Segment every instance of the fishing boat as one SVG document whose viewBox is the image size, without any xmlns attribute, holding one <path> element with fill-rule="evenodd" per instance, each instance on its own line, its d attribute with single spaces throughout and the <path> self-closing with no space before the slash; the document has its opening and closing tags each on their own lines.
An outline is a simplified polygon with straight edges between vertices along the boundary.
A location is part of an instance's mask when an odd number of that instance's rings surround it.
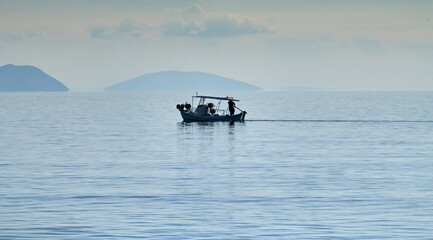
<svg viewBox="0 0 433 240">
<path fill-rule="evenodd" d="M 192 97 L 191 103 L 177 104 L 176 108 L 180 111 L 182 117 L 185 122 L 207 122 L 226 121 L 230 122 L 239 121 L 244 121 L 247 112 L 242 110 L 236 106 L 234 102 L 239 102 L 239 100 L 232 97 L 228 97 L 200 96 L 197 95 Z M 194 109 L 194 100 L 198 100 L 198 104 Z M 234 108 L 235 108 L 240 112 L 235 114 Z M 222 104 L 223 102 L 227 102 L 227 104 Z"/>
</svg>

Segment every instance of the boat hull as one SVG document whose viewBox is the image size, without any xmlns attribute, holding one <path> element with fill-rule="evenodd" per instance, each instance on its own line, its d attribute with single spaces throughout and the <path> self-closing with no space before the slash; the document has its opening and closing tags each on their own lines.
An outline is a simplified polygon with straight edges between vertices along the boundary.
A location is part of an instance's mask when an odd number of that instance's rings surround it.
<svg viewBox="0 0 433 240">
<path fill-rule="evenodd" d="M 246 112 L 238 113 L 240 114 L 230 115 L 215 116 L 205 115 L 198 115 L 188 112 L 184 111 L 180 111 L 181 115 L 185 122 L 216 122 L 220 121 L 224 122 L 239 121 L 244 121 L 245 116 Z"/>
</svg>

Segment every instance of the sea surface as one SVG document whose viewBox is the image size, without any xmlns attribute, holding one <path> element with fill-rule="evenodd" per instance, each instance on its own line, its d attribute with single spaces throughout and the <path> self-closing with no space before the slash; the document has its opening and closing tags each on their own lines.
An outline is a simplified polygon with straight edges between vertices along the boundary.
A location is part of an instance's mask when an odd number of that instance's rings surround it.
<svg viewBox="0 0 433 240">
<path fill-rule="evenodd" d="M 242 100 L 236 105 L 248 112 L 245 123 L 183 123 L 175 105 L 190 100 L 193 93 L 125 93 L 92 92 L 44 93 L 0 93 L 0 239 L 433 239 L 433 92 L 260 92 L 229 93 Z"/>
</svg>

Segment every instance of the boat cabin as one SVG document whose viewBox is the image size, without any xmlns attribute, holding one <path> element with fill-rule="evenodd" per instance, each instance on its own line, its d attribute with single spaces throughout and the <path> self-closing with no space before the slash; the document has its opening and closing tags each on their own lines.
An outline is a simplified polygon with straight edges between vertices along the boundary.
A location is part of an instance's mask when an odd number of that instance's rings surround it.
<svg viewBox="0 0 433 240">
<path fill-rule="evenodd" d="M 227 102 L 229 101 L 238 102 L 239 100 L 232 97 L 224 97 L 202 96 L 192 96 L 192 106 L 194 106 L 194 101 L 198 99 L 198 103 L 196 107 L 191 109 L 190 111 L 197 115 L 205 115 L 218 116 L 222 115 L 223 116 L 227 114 L 228 114 L 228 107 Z M 221 103 L 224 101 L 224 104 Z"/>
</svg>

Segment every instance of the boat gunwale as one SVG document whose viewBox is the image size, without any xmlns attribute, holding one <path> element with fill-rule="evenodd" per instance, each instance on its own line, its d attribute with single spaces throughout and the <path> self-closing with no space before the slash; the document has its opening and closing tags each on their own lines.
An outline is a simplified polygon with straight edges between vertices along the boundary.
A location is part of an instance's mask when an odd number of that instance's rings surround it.
<svg viewBox="0 0 433 240">
<path fill-rule="evenodd" d="M 232 115 L 221 115 L 217 116 L 207 115 L 196 115 L 193 113 L 184 111 L 180 111 L 183 119 L 184 121 L 199 122 L 210 122 L 223 121 L 227 122 L 234 121 L 243 121 L 243 117 L 244 118 L 246 113 L 244 112 Z"/>
</svg>

